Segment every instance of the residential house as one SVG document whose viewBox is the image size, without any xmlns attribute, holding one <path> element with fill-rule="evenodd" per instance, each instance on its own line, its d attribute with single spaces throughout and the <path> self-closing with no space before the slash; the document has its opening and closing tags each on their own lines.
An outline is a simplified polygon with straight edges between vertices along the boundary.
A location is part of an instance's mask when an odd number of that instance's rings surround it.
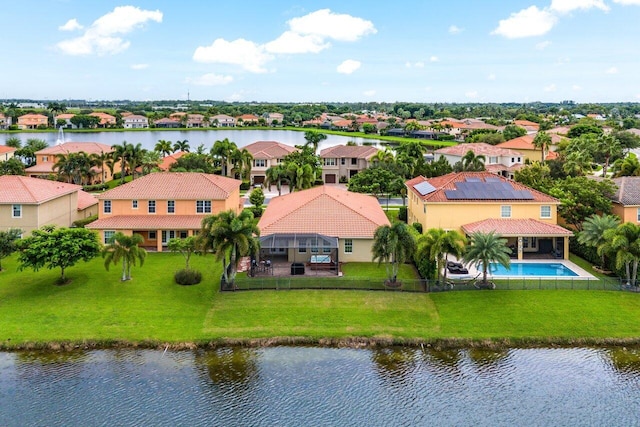
<svg viewBox="0 0 640 427">
<path fill-rule="evenodd" d="M 200 173 L 184 173 L 156 172 L 136 179 L 99 195 L 98 220 L 88 225 L 87 228 L 98 230 L 102 241 L 106 243 L 117 231 L 127 235 L 138 234 L 143 238 L 142 247 L 160 252 L 166 247 L 169 240 L 173 238 L 183 238 L 197 234 L 200 229 L 204 217 L 232 209 L 236 213 L 242 209 L 239 194 L 241 181 L 217 175 Z"/>
<path fill-rule="evenodd" d="M 199 128 L 206 127 L 206 123 L 204 120 L 204 116 L 200 114 L 188 114 L 187 116 L 186 127 L 189 128 Z"/>
<path fill-rule="evenodd" d="M 256 116 L 252 114 L 243 114 L 243 115 L 236 117 L 236 124 L 239 126 L 255 126 L 259 124 L 259 117 Z"/>
<path fill-rule="evenodd" d="M 284 121 L 284 115 L 281 113 L 266 113 L 262 116 L 265 118 L 266 122 L 269 126 L 274 125 L 272 124 L 282 125 Z"/>
<path fill-rule="evenodd" d="M 375 230 L 379 227 L 391 224 L 375 197 L 345 190 L 338 187 L 324 185 L 272 198 L 258 223 L 261 234 L 261 257 L 266 258 L 275 263 L 308 263 L 321 256 L 335 265 L 344 262 L 370 262 L 372 258 L 371 252 Z"/>
<path fill-rule="evenodd" d="M 181 122 L 178 120 L 173 119 L 164 117 L 158 120 L 154 121 L 154 124 L 156 128 L 177 128 L 181 127 Z"/>
<path fill-rule="evenodd" d="M 124 128 L 130 129 L 145 128 L 149 128 L 148 118 L 143 116 L 131 114 L 123 118 L 123 124 Z"/>
<path fill-rule="evenodd" d="M 276 166 L 282 162 L 285 156 L 297 150 L 296 148 L 276 141 L 258 141 L 244 147 L 253 157 L 253 162 L 251 170 L 250 179 L 252 184 L 263 184 L 266 179 L 266 170 L 272 167 Z"/>
<path fill-rule="evenodd" d="M 22 176 L 5 175 L 0 177 L 0 230 L 19 229 L 26 235 L 32 231 L 46 225 L 53 225 L 61 227 L 71 227 L 74 221 L 86 218 L 97 213 L 98 200 L 90 194 L 84 192 L 80 186 L 71 184 Z"/>
<path fill-rule="evenodd" d="M 236 119 L 230 116 L 223 114 L 219 114 L 210 117 L 211 126 L 216 127 L 236 127 Z"/>
<path fill-rule="evenodd" d="M 2 145 L 0 145 L 0 161 L 6 161 L 13 157 L 16 151 L 17 150 L 13 147 Z"/>
<path fill-rule="evenodd" d="M 519 152 L 514 150 L 503 148 L 485 143 L 471 143 L 467 144 L 460 144 L 439 149 L 434 152 L 434 158 L 439 159 L 442 155 L 452 166 L 459 162 L 470 150 L 477 156 L 483 156 L 485 159 L 484 164 L 487 171 L 512 179 L 516 170 L 520 169 L 523 165 L 524 160 L 523 155 Z"/>
<path fill-rule="evenodd" d="M 88 115 L 94 117 L 96 117 L 100 120 L 97 126 L 100 128 L 114 127 L 117 123 L 117 118 L 109 114 L 102 112 L 93 112 Z"/>
<path fill-rule="evenodd" d="M 67 129 L 77 129 L 78 127 L 74 124 L 71 121 L 72 118 L 76 116 L 76 114 L 70 113 L 63 113 L 54 117 L 54 127 L 56 128 L 63 127 Z"/>
<path fill-rule="evenodd" d="M 327 184 L 334 184 L 338 182 L 346 182 L 357 173 L 369 167 L 371 163 L 371 158 L 377 154 L 379 149 L 372 146 L 362 146 L 339 145 L 320 150 L 320 156 L 322 167 L 322 179 Z"/>
<path fill-rule="evenodd" d="M 627 176 L 612 179 L 617 188 L 615 193 L 611 199 L 613 206 L 612 212 L 620 218 L 622 222 L 631 222 L 636 224 L 640 224 L 640 177 L 636 176 Z"/>
<path fill-rule="evenodd" d="M 162 158 L 160 164 L 159 162 L 158 169 L 159 169 L 163 171 L 168 171 L 171 165 L 177 161 L 177 160 L 183 156 L 188 153 L 183 151 L 179 151 L 168 155 Z"/>
<path fill-rule="evenodd" d="M 536 135 L 528 134 L 495 145 L 500 148 L 515 150 L 520 153 L 521 153 L 524 158 L 524 162 L 541 161 L 542 154 L 541 149 L 534 147 L 533 142 Z M 560 136 L 556 134 L 548 134 L 551 138 L 552 144 L 547 150 L 545 154 L 545 160 L 552 160 L 558 158 L 557 153 L 553 149 L 558 143 L 564 139 Z"/>
<path fill-rule="evenodd" d="M 561 202 L 550 196 L 511 180 L 485 171 L 454 173 L 428 179 L 420 176 L 405 182 L 408 192 L 408 224 L 420 223 L 424 231 L 433 228 L 441 228 L 447 230 L 456 230 L 468 235 L 474 232 L 486 232 L 493 231 L 506 238 L 515 256 L 519 259 L 535 256 L 561 256 L 568 260 L 570 231 L 558 225 L 557 207 Z"/>
<path fill-rule="evenodd" d="M 48 120 L 47 116 L 40 114 L 34 114 L 26 114 L 18 117 L 18 122 L 17 124 L 19 129 L 36 129 L 39 127 L 48 127 Z"/>
<path fill-rule="evenodd" d="M 26 176 L 37 178 L 49 178 L 57 175 L 57 171 L 53 167 L 58 160 L 60 155 L 66 155 L 83 152 L 89 155 L 107 155 L 113 152 L 113 148 L 109 145 L 95 142 L 68 142 L 49 147 L 35 152 L 36 161 L 36 165 L 25 169 Z M 105 158 L 102 165 L 94 168 L 95 175 L 92 183 L 102 183 L 112 180 L 112 173 L 108 166 Z M 121 166 L 119 162 L 114 163 L 114 173 L 119 172 Z"/>
<path fill-rule="evenodd" d="M 5 130 L 9 128 L 9 125 L 10 127 L 12 123 L 12 119 L 10 116 L 6 116 L 4 113 L 0 113 L 0 130 Z"/>
<path fill-rule="evenodd" d="M 540 125 L 538 123 L 526 120 L 514 120 L 513 124 L 519 127 L 526 129 L 527 133 L 530 134 L 536 134 L 539 130 Z"/>
</svg>

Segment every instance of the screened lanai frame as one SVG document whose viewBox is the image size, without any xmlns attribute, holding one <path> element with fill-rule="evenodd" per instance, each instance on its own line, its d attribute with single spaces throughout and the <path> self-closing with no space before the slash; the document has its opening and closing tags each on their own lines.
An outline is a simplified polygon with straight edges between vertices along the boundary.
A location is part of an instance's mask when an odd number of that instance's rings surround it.
<svg viewBox="0 0 640 427">
<path fill-rule="evenodd" d="M 260 259 L 257 261 L 267 260 L 271 263 L 286 257 L 286 263 L 300 263 L 313 264 L 314 257 L 319 258 L 326 256 L 330 257 L 331 265 L 336 266 L 335 270 L 338 272 L 339 261 L 338 257 L 339 251 L 339 242 L 338 238 L 324 235 L 317 233 L 275 233 L 260 237 Z M 299 251 L 303 248 L 303 252 Z"/>
</svg>

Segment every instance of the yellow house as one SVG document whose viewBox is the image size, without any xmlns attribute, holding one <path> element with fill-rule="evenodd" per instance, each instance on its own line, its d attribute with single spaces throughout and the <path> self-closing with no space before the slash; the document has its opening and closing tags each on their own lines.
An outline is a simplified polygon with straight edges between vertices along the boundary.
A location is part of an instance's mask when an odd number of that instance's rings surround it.
<svg viewBox="0 0 640 427">
<path fill-rule="evenodd" d="M 6 161 L 14 157 L 14 156 L 16 149 L 12 147 L 1 145 L 0 146 L 0 161 Z"/>
<path fill-rule="evenodd" d="M 0 177 L 0 230 L 21 229 L 24 235 L 45 225 L 53 225 L 61 227 L 70 227 L 74 221 L 97 214 L 98 200 L 91 195 L 83 191 L 81 186 L 53 181 L 20 176 L 5 175 Z"/>
<path fill-rule="evenodd" d="M 613 206 L 612 210 L 613 214 L 618 216 L 622 222 L 631 222 L 636 224 L 640 224 L 640 177 L 634 176 L 616 178 L 612 179 L 618 189 L 612 198 L 612 202 Z"/>
<path fill-rule="evenodd" d="M 533 144 L 535 138 L 535 134 L 528 134 L 523 136 L 519 137 L 497 144 L 496 147 L 518 151 L 524 156 L 524 160 L 530 162 L 538 161 L 539 163 L 542 159 L 542 154 L 541 149 L 535 147 Z M 565 139 L 556 134 L 549 133 L 550 138 L 551 136 L 552 147 L 547 147 L 545 154 L 545 160 L 555 160 L 558 156 L 556 152 L 549 150 Z"/>
<path fill-rule="evenodd" d="M 229 210 L 239 212 L 241 208 L 239 192 L 241 181 L 217 175 L 200 173 L 178 173 L 160 172 L 147 175 L 115 188 L 99 195 L 98 220 L 86 226 L 100 231 L 102 241 L 106 243 L 117 231 L 128 235 L 137 234 L 142 235 L 143 241 L 141 246 L 161 252 L 171 238 L 185 238 L 196 234 L 200 229 L 204 217 Z"/>
<path fill-rule="evenodd" d="M 513 181 L 486 171 L 454 173 L 429 179 L 419 176 L 406 182 L 408 193 L 408 223 L 420 223 L 425 231 L 432 228 L 441 228 L 447 230 L 457 230 L 467 234 L 493 231 L 508 239 L 508 244 L 519 259 L 537 256 L 561 256 L 568 260 L 569 250 L 569 237 L 572 233 L 558 225 L 557 207 L 560 203 L 557 199 Z"/>
</svg>

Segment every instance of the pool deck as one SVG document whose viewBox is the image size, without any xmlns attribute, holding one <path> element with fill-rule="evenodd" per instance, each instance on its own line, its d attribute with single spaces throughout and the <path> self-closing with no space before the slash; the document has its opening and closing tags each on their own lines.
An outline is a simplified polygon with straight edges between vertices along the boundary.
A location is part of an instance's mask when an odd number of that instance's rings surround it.
<svg viewBox="0 0 640 427">
<path fill-rule="evenodd" d="M 503 279 L 533 279 L 566 280 L 592 280 L 597 279 L 596 277 L 574 263 L 568 260 L 557 259 L 555 260 L 512 260 L 512 263 L 533 264 L 561 264 L 578 275 L 576 276 L 538 276 L 506 275 L 494 276 L 490 273 L 488 273 L 488 277 L 496 280 Z M 469 272 L 468 274 L 452 274 L 447 271 L 447 277 L 451 279 L 468 280 L 481 275 L 481 271 L 475 268 L 475 265 L 465 265 Z M 452 258 L 448 261 L 457 261 Z"/>
</svg>

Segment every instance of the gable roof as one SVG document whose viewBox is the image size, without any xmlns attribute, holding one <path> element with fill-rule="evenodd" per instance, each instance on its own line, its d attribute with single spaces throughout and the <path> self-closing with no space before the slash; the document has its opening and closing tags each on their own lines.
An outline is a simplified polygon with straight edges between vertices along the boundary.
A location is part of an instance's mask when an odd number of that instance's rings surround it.
<svg viewBox="0 0 640 427">
<path fill-rule="evenodd" d="M 59 197 L 79 191 L 82 187 L 77 185 L 23 176 L 5 175 L 0 177 L 0 204 L 40 204 Z"/>
<path fill-rule="evenodd" d="M 428 179 L 421 176 L 408 180 L 405 184 L 407 188 L 425 202 L 442 203 L 467 203 L 471 200 L 475 203 L 494 203 L 504 201 L 509 201 L 529 203 L 536 203 L 543 202 L 555 204 L 559 204 L 558 200 L 548 195 L 519 183 L 489 172 L 465 172 L 453 173 Z M 481 187 L 485 184 L 488 190 L 479 198 L 467 197 L 463 198 L 451 192 L 460 191 L 458 183 L 471 182 Z M 498 182 L 509 192 L 504 194 L 496 194 L 492 197 L 493 186 Z M 528 192 L 532 198 L 524 199 L 516 196 L 520 194 L 527 194 L 521 192 Z M 423 189 L 421 185 L 424 181 L 429 185 Z"/>
<path fill-rule="evenodd" d="M 62 144 L 56 145 L 37 151 L 35 154 L 57 155 L 61 154 L 66 155 L 72 153 L 76 153 L 83 152 L 87 154 L 94 154 L 109 153 L 113 151 L 112 146 L 105 144 L 94 142 L 67 142 Z"/>
<path fill-rule="evenodd" d="M 492 231 L 504 237 L 528 235 L 537 236 L 573 236 L 572 232 L 558 225 L 547 223 L 534 219 L 529 218 L 525 219 L 498 219 L 492 218 L 468 224 L 462 225 L 462 230 L 467 234 L 471 234 L 475 232 L 488 233 Z"/>
<path fill-rule="evenodd" d="M 613 181 L 616 185 L 617 189 L 612 199 L 613 202 L 621 204 L 625 206 L 631 206 L 640 205 L 640 177 L 634 176 L 627 176 L 625 177 L 614 178 Z"/>
<path fill-rule="evenodd" d="M 496 156 L 504 156 L 508 157 L 515 156 L 521 156 L 521 153 L 510 149 L 492 145 L 485 143 L 480 142 L 476 143 L 472 143 L 460 144 L 441 148 L 435 151 L 436 154 L 457 156 L 462 157 L 469 151 L 473 151 L 475 155 Z"/>
<path fill-rule="evenodd" d="M 8 153 L 17 151 L 16 150 L 16 148 L 4 145 L 0 145 L 0 154 Z"/>
<path fill-rule="evenodd" d="M 251 153 L 254 159 L 264 159 L 281 158 L 297 150 L 296 148 L 276 141 L 257 141 L 244 147 L 248 151 Z"/>
<path fill-rule="evenodd" d="M 83 210 L 91 206 L 95 205 L 99 203 L 97 198 L 91 194 L 86 192 L 80 189 L 78 192 L 77 210 Z"/>
<path fill-rule="evenodd" d="M 326 148 L 320 151 L 320 157 L 345 158 L 358 158 L 369 159 L 376 154 L 379 150 L 378 148 L 371 146 L 364 146 L 355 145 L 357 146 L 345 145 L 337 145 L 332 147 Z"/>
<path fill-rule="evenodd" d="M 130 182 L 98 195 L 98 199 L 118 199 L 130 200 L 135 199 L 152 200 L 156 199 L 161 200 L 226 200 L 234 190 L 238 189 L 242 181 L 218 175 L 193 172 L 156 172 L 136 179 Z"/>
<path fill-rule="evenodd" d="M 158 164 L 158 168 L 163 171 L 168 171 L 171 165 L 177 161 L 177 160 L 183 156 L 188 153 L 183 151 L 180 151 L 173 153 L 162 158 L 160 163 Z"/>
<path fill-rule="evenodd" d="M 336 187 L 324 185 L 305 190 L 292 193 L 271 199 L 258 224 L 262 236 L 278 233 L 316 233 L 335 237 L 372 238 L 377 228 L 382 225 L 390 225 L 389 221 L 375 197 L 347 191 Z"/>
</svg>

